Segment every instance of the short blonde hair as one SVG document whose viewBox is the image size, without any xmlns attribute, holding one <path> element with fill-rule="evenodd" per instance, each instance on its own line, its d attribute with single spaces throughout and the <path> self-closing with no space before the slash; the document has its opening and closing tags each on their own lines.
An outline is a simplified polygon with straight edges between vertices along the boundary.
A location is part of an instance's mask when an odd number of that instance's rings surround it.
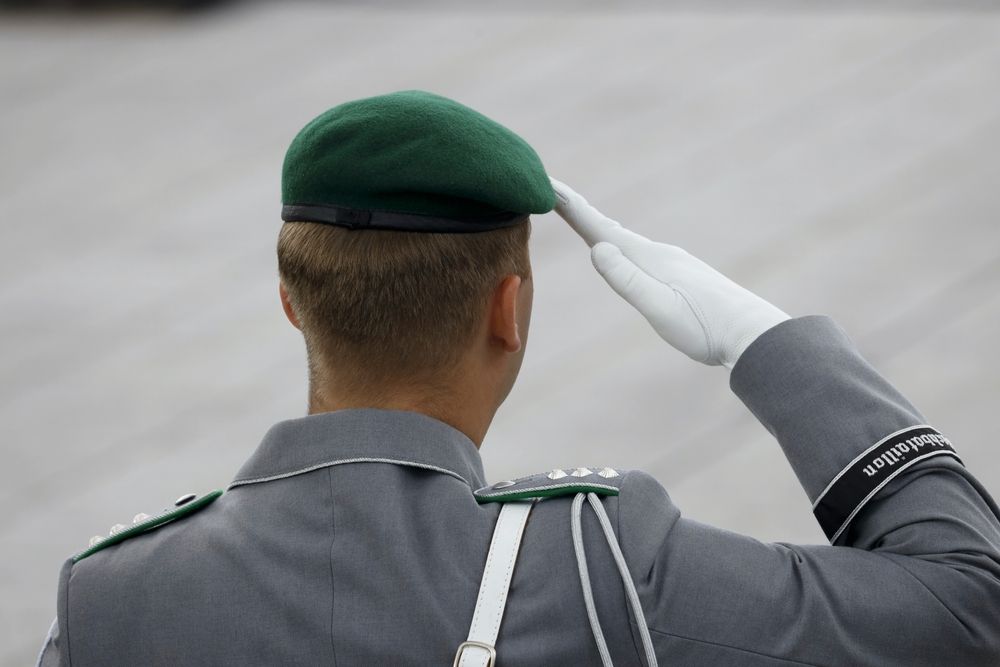
<svg viewBox="0 0 1000 667">
<path fill-rule="evenodd" d="M 463 353 L 483 316 L 490 297 L 505 275 L 515 274 L 530 279 L 528 244 L 531 223 L 526 215 L 522 223 L 498 230 L 470 233 L 433 233 L 351 229 L 309 222 L 285 222 L 280 231 L 277 247 L 279 273 L 304 334 L 312 381 L 331 371 L 339 380 L 373 386 L 390 379 L 426 378 L 453 367 Z"/>
</svg>

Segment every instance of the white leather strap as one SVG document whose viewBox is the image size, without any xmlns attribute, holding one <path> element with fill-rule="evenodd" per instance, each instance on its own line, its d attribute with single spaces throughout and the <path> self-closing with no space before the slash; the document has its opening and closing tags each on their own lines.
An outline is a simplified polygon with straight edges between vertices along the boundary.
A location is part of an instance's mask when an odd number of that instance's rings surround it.
<svg viewBox="0 0 1000 667">
<path fill-rule="evenodd" d="M 534 501 L 512 501 L 503 504 L 494 532 L 467 641 L 459 646 L 452 667 L 493 667 L 496 661 L 495 645 L 507 600 L 508 591 L 527 519 Z"/>
</svg>

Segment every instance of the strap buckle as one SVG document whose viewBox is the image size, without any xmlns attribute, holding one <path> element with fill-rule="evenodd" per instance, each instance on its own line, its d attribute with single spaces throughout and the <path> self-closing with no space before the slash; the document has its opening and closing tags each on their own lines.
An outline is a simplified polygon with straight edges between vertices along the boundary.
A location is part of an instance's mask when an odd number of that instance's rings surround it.
<svg viewBox="0 0 1000 667">
<path fill-rule="evenodd" d="M 462 657 L 463 652 L 468 648 L 478 648 L 487 651 L 488 655 L 486 663 L 486 667 L 494 667 L 496 662 L 496 650 L 492 645 L 476 641 L 469 640 L 464 642 L 458 647 L 455 658 L 453 663 L 453 667 L 458 667 Z"/>
</svg>

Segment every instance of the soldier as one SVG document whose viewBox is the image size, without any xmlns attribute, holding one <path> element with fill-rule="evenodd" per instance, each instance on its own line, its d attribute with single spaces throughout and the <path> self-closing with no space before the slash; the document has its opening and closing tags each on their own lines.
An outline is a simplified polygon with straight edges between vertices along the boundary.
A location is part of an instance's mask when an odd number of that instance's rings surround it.
<svg viewBox="0 0 1000 667">
<path fill-rule="evenodd" d="M 290 144 L 283 169 L 283 224 L 278 245 L 281 302 L 290 322 L 302 331 L 309 359 L 309 415 L 275 424 L 224 492 L 180 498 L 172 511 L 119 526 L 63 565 L 56 618 L 38 661 L 43 665 L 656 665 L 995 665 L 1000 663 L 1000 510 L 942 434 L 862 358 L 844 332 L 826 316 L 793 318 L 677 247 L 651 241 L 606 218 L 566 185 L 550 180 L 535 152 L 508 129 L 453 101 L 417 90 L 340 104 L 309 123 Z M 666 341 L 698 362 L 730 368 L 730 387 L 778 441 L 802 485 L 830 545 L 767 543 L 687 519 L 652 476 L 611 467 L 559 469 L 487 486 L 478 447 L 517 375 L 527 340 L 533 290 L 527 248 L 530 215 L 554 208 L 588 242 L 595 267 L 615 291 L 641 312 Z"/>
</svg>

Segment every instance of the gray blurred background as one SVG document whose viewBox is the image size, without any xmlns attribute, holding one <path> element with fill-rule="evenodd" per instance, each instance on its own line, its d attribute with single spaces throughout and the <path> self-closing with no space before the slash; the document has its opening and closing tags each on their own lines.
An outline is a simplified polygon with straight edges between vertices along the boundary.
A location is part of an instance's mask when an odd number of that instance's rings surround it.
<svg viewBox="0 0 1000 667">
<path fill-rule="evenodd" d="M 279 222 L 281 159 L 291 138 L 312 116 L 347 99 L 410 88 L 428 89 L 468 104 L 515 130 L 536 147 L 550 173 L 575 187 L 608 214 L 648 236 L 680 245 L 796 316 L 819 313 L 834 316 L 870 360 L 952 439 L 969 469 L 1000 495 L 1000 381 L 995 354 L 1000 326 L 1000 18 L 987 3 L 585 3 L 553 3 L 230 3 L 193 12 L 106 7 L 91 11 L 58 2 L 0 12 L 0 448 L 0 549 L 0 665 L 31 665 L 53 617 L 56 579 L 61 562 L 111 525 L 165 507 L 181 494 L 224 487 L 273 422 L 305 414 L 304 346 L 279 309 L 274 248 Z M 671 349 L 593 272 L 585 245 L 553 213 L 534 218 L 535 309 L 525 366 L 482 449 L 489 480 L 566 466 L 601 465 L 646 469 L 658 478 L 687 516 L 768 541 L 826 543 L 805 496 L 774 441 L 729 391 L 726 369 L 703 367 Z"/>
</svg>

